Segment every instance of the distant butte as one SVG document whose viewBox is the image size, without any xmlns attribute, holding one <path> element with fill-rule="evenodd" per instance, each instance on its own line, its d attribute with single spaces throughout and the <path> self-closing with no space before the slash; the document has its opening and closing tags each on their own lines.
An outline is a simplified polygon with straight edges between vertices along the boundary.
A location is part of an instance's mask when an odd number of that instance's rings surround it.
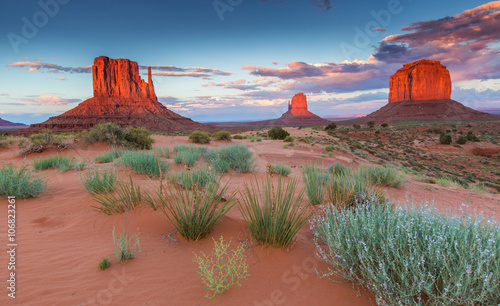
<svg viewBox="0 0 500 306">
<path fill-rule="evenodd" d="M 23 133 L 34 133 L 46 128 L 57 132 L 68 131 L 81 131 L 100 123 L 113 122 L 117 123 L 123 127 L 143 127 L 151 131 L 174 132 L 190 132 L 196 130 L 214 131 L 218 129 L 214 126 L 199 123 L 170 111 L 158 101 L 154 88 L 150 67 L 148 71 L 148 83 L 141 79 L 137 62 L 126 59 L 112 59 L 108 57 L 102 56 L 96 58 L 92 67 L 93 87 L 93 98 L 84 101 L 74 108 L 58 116 L 50 118 L 43 123 L 31 125 L 28 129 L 23 130 Z"/>
<path fill-rule="evenodd" d="M 469 108 L 458 102 L 451 99 L 451 89 L 452 85 L 449 71 L 438 61 L 423 59 L 412 63 L 404 64 L 390 79 L 390 84 L 389 103 L 378 110 L 364 117 L 350 120 L 338 121 L 339 124 L 363 124 L 367 122 L 372 121 L 379 123 L 387 123 L 401 121 L 451 120 L 499 120 L 500 116 L 485 113 Z"/>
<path fill-rule="evenodd" d="M 331 121 L 322 118 L 309 111 L 308 110 L 307 101 L 307 97 L 301 92 L 293 97 L 291 101 L 288 102 L 288 111 L 283 114 L 280 118 L 276 119 L 261 121 L 247 123 L 243 123 L 240 125 L 267 126 L 310 126 L 323 125 L 331 123 Z"/>
</svg>

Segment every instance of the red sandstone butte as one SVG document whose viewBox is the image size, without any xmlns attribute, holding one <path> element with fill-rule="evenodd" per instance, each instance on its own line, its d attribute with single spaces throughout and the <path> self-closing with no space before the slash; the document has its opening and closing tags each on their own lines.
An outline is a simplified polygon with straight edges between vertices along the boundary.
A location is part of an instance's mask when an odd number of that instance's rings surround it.
<svg viewBox="0 0 500 306">
<path fill-rule="evenodd" d="M 172 112 L 159 102 L 155 93 L 150 68 L 148 68 L 148 83 L 140 77 L 138 63 L 125 59 L 113 59 L 102 56 L 95 59 L 92 70 L 94 97 L 84 101 L 74 108 L 56 117 L 52 117 L 43 123 L 31 125 L 29 129 L 23 130 L 23 133 L 35 133 L 45 128 L 55 131 L 81 131 L 89 128 L 96 124 L 108 122 L 114 122 L 124 127 L 143 127 L 151 131 L 174 132 L 189 132 L 197 130 L 217 131 L 215 126 L 198 123 Z"/>
<path fill-rule="evenodd" d="M 446 67 L 438 61 L 423 59 L 415 62 L 406 64 L 393 75 L 390 78 L 390 84 L 389 103 L 403 101 L 434 100 L 449 100 L 451 97 L 451 83 L 450 74 Z"/>
</svg>

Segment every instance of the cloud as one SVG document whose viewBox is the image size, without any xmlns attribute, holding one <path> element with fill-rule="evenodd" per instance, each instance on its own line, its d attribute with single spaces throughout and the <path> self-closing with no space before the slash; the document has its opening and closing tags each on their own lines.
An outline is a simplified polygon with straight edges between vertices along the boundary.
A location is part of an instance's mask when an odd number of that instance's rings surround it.
<svg viewBox="0 0 500 306">
<path fill-rule="evenodd" d="M 148 69 L 148 67 L 151 67 L 152 75 L 162 76 L 183 77 L 195 77 L 210 78 L 214 76 L 229 76 L 233 74 L 230 72 L 226 72 L 216 69 L 201 67 L 185 67 L 185 68 L 169 65 L 162 65 L 160 66 L 140 66 L 140 69 Z"/>
<path fill-rule="evenodd" d="M 244 91 L 249 90 L 254 90 L 258 88 L 259 86 L 258 84 L 248 85 L 246 79 L 242 78 L 244 79 L 239 79 L 235 81 L 227 81 L 219 83 L 210 82 L 206 84 L 200 85 L 203 87 L 223 87 L 227 89 L 236 89 Z"/>
<path fill-rule="evenodd" d="M 424 58 L 439 60 L 449 67 L 454 81 L 495 78 L 500 77 L 500 73 L 492 67 L 500 67 L 498 42 L 500 38 L 499 24 L 500 20 L 500 1 L 493 1 L 454 16 L 450 16 L 435 20 L 419 21 L 400 29 L 408 33 L 387 36 L 380 42 L 373 55 L 377 60 L 388 63 L 405 63 Z"/>
<path fill-rule="evenodd" d="M 332 7 L 331 1 L 329 0 L 318 0 L 320 1 L 315 0 L 311 0 L 310 2 L 312 6 L 322 9 L 325 9 L 325 11 L 329 11 Z"/>
<path fill-rule="evenodd" d="M 373 28 L 373 30 L 381 32 L 385 32 L 388 30 L 384 28 L 380 28 L 376 27 L 377 28 Z"/>
<path fill-rule="evenodd" d="M 92 66 L 78 67 L 66 67 L 54 64 L 46 63 L 39 61 L 17 61 L 6 66 L 10 67 L 14 67 L 27 68 L 29 72 L 42 72 L 47 71 L 53 73 L 63 72 L 76 73 L 90 73 L 92 69 Z"/>
<path fill-rule="evenodd" d="M 63 106 L 74 103 L 78 103 L 82 101 L 81 99 L 64 99 L 57 96 L 46 94 L 38 96 L 35 97 L 21 98 L 18 99 L 18 100 L 45 106 Z"/>
</svg>

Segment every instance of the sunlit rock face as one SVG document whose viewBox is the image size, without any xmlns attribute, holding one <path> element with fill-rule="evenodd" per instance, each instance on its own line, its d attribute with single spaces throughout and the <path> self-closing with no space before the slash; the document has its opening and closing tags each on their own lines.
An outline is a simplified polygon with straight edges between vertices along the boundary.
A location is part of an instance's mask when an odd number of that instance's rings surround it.
<svg viewBox="0 0 500 306">
<path fill-rule="evenodd" d="M 447 100 L 451 98 L 451 83 L 450 74 L 444 65 L 437 61 L 423 59 L 412 63 L 404 64 L 402 68 L 397 71 L 390 79 L 390 84 L 389 103 L 404 101 L 433 100 Z"/>
</svg>

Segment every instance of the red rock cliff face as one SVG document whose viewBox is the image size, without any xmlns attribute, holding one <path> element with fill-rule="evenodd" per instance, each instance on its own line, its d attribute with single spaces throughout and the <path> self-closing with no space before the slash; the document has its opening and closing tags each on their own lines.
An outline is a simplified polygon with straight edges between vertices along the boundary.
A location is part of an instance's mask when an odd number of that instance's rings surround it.
<svg viewBox="0 0 500 306">
<path fill-rule="evenodd" d="M 94 59 L 94 64 L 92 69 L 93 73 L 93 77 L 94 97 L 115 97 L 135 99 L 151 99 L 157 102 L 157 98 L 154 92 L 154 88 L 151 77 L 151 68 L 148 69 L 148 83 L 141 79 L 137 62 L 134 62 L 127 59 L 113 59 L 103 56 Z"/>
<path fill-rule="evenodd" d="M 308 111 L 307 102 L 307 97 L 301 92 L 294 96 L 288 106 L 288 110 L 292 115 L 297 116 L 315 116 L 314 114 Z"/>
<path fill-rule="evenodd" d="M 389 103 L 410 100 L 430 100 L 451 99 L 451 81 L 449 72 L 444 65 L 437 61 L 423 59 L 412 63 L 404 64 L 404 67 L 398 70 L 390 79 L 390 84 Z"/>
</svg>

